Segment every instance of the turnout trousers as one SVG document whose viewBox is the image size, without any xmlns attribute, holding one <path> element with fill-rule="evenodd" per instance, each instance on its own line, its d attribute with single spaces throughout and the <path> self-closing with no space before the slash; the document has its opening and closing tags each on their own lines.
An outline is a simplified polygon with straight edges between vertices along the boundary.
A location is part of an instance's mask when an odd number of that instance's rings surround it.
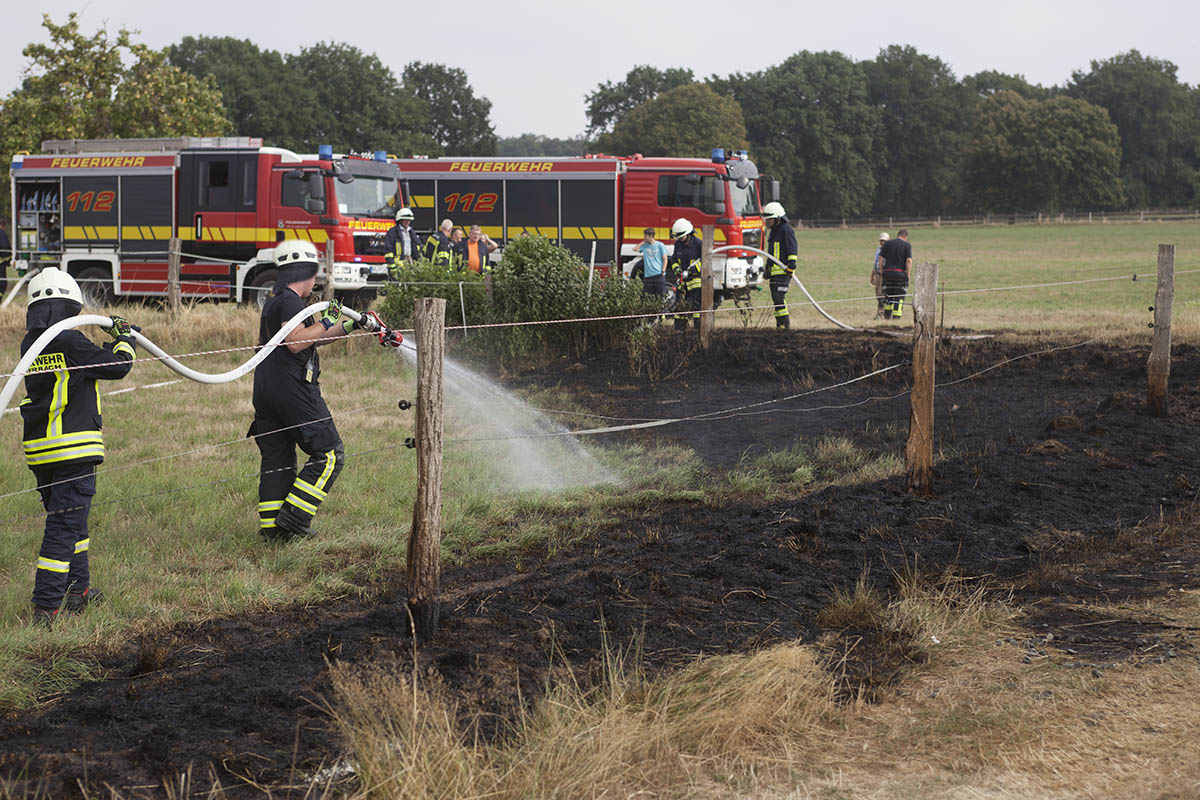
<svg viewBox="0 0 1200 800">
<path fill-rule="evenodd" d="M 908 280 L 906 275 L 893 276 L 885 273 L 883 277 L 883 292 L 884 298 L 883 313 L 884 319 L 898 319 L 902 317 L 904 301 L 907 290 Z"/>
<path fill-rule="evenodd" d="M 699 329 L 700 324 L 701 288 L 687 288 L 685 292 L 680 306 L 685 313 L 676 313 L 674 320 L 674 327 L 678 330 L 686 330 L 689 310 L 695 328 Z"/>
<path fill-rule="evenodd" d="M 274 533 L 276 516 L 285 503 L 291 504 L 306 522 L 310 523 L 344 466 L 344 447 L 327 407 L 316 386 L 304 386 L 297 397 L 289 398 L 282 408 L 257 408 L 249 435 L 254 435 L 261 454 L 258 513 L 262 532 L 269 536 Z M 308 460 L 297 475 L 296 447 L 308 454 Z"/>
<path fill-rule="evenodd" d="M 40 467 L 33 470 L 42 502 L 47 513 L 42 544 L 39 553 L 32 602 L 36 606 L 48 609 L 59 608 L 68 592 L 81 593 L 90 587 L 88 553 L 89 543 L 88 518 L 95 489 L 95 464 L 72 464 L 56 467 Z"/>
<path fill-rule="evenodd" d="M 774 305 L 774 315 L 777 328 L 786 329 L 790 328 L 790 317 L 788 308 L 784 301 L 792 278 L 788 275 L 771 275 L 769 284 L 772 301 Z"/>
</svg>

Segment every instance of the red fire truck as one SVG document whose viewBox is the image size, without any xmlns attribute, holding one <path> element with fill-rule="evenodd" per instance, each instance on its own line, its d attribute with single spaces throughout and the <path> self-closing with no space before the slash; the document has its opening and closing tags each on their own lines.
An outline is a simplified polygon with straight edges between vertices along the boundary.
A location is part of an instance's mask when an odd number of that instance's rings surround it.
<svg viewBox="0 0 1200 800">
<path fill-rule="evenodd" d="M 396 171 L 381 151 L 371 157 L 337 156 L 324 144 L 317 155 L 304 156 L 248 138 L 180 138 L 158 139 L 45 141 L 42 154 L 13 156 L 11 178 L 15 260 L 18 271 L 57 265 L 79 279 L 88 305 L 102 305 L 117 297 L 159 297 L 167 294 L 168 244 L 172 237 L 181 239 L 181 295 L 192 298 L 259 299 L 274 281 L 273 248 L 277 242 L 294 238 L 312 241 L 321 250 L 334 247 L 333 285 L 340 295 L 373 290 L 386 279 L 382 238 L 393 223 L 398 187 Z"/>
<path fill-rule="evenodd" d="M 770 200 L 778 197 L 778 183 L 760 174 L 743 151 L 727 157 L 722 149 L 714 149 L 711 162 L 702 159 L 589 156 L 573 158 L 421 158 L 393 160 L 399 169 L 405 197 L 411 198 L 417 230 L 434 231 L 442 219 L 450 218 L 457 226 L 480 225 L 484 233 L 501 245 L 524 233 L 544 235 L 576 253 L 585 261 L 607 266 L 619 264 L 627 276 L 635 269 L 636 249 L 647 226 L 672 250 L 670 227 L 677 218 L 686 217 L 699 231 L 703 225 L 714 225 L 714 246 L 741 245 L 763 248 L 760 194 Z M 744 297 L 763 277 L 762 256 L 736 250 L 714 256 L 714 286 L 718 297 Z"/>
</svg>

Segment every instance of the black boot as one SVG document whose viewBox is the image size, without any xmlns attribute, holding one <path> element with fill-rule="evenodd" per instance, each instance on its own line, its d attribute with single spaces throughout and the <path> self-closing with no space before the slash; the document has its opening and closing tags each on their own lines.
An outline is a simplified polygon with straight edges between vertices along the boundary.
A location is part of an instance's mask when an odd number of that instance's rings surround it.
<svg viewBox="0 0 1200 800">
<path fill-rule="evenodd" d="M 288 503 L 284 503 L 276 517 L 276 529 L 282 533 L 281 538 L 304 538 L 312 536 L 316 532 L 309 526 L 310 519 L 306 519 L 304 515 Z"/>
<path fill-rule="evenodd" d="M 89 587 L 82 592 L 69 592 L 67 596 L 65 605 L 67 613 L 72 614 L 77 614 L 81 613 L 91 606 L 103 603 L 105 598 L 103 593 L 93 587 Z"/>
<path fill-rule="evenodd" d="M 30 623 L 30 627 L 37 627 L 49 629 L 58 615 L 58 608 L 45 608 L 37 606 L 33 606 L 33 611 Z"/>
</svg>

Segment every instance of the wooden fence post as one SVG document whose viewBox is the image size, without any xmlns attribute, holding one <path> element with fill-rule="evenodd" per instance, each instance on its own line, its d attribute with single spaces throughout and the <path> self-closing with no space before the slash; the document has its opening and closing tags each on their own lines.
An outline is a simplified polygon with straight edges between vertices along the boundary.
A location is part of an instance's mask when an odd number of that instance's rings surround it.
<svg viewBox="0 0 1200 800">
<path fill-rule="evenodd" d="M 181 307 L 181 289 L 180 285 L 181 271 L 181 239 L 172 236 L 169 240 L 168 249 L 168 274 L 167 278 L 168 290 L 168 302 L 169 310 L 172 315 L 179 314 Z"/>
<path fill-rule="evenodd" d="M 936 340 L 935 336 L 938 264 L 921 263 L 916 270 L 913 300 L 914 324 L 913 355 L 913 382 L 911 396 L 910 432 L 905 452 L 909 491 L 921 495 L 931 495 L 933 490 L 933 435 Z"/>
<path fill-rule="evenodd" d="M 440 579 L 442 451 L 443 431 L 443 363 L 445 344 L 445 322 L 446 300 L 438 298 L 417 298 L 415 302 L 415 329 L 417 349 L 416 441 L 417 459 L 417 489 L 407 555 L 408 608 L 412 618 L 413 632 L 418 641 L 427 641 L 436 631 L 440 615 L 438 597 Z"/>
<path fill-rule="evenodd" d="M 1157 289 L 1155 297 L 1152 347 L 1147 366 L 1148 372 L 1147 399 L 1149 412 L 1152 416 L 1165 417 L 1168 413 L 1168 401 L 1167 394 L 1170 365 L 1171 332 L 1174 280 L 1175 245 L 1159 244 L 1157 257 L 1158 275 Z"/>
<path fill-rule="evenodd" d="M 711 343 L 712 332 L 715 322 L 713 311 L 714 295 L 712 264 L 712 257 L 714 230 L 714 225 L 705 225 L 702 229 L 701 275 L 702 279 L 701 294 L 701 311 L 699 323 L 700 342 L 702 347 L 707 350 Z"/>
<path fill-rule="evenodd" d="M 323 285 L 322 298 L 326 302 L 334 299 L 334 284 L 333 280 L 334 258 L 334 252 L 333 241 L 329 240 L 326 244 L 324 255 L 324 263 L 325 281 Z"/>
</svg>

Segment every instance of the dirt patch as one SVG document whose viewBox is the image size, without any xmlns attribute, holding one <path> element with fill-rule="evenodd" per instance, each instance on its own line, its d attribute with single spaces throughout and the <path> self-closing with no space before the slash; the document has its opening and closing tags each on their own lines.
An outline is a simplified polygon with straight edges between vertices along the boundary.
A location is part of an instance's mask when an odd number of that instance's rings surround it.
<svg viewBox="0 0 1200 800">
<path fill-rule="evenodd" d="M 939 352 L 936 497 L 912 498 L 898 479 L 828 489 L 771 503 L 751 500 L 718 508 L 702 502 L 676 502 L 615 514 L 601 535 L 551 559 L 522 558 L 520 574 L 507 561 L 450 569 L 442 577 L 448 600 L 442 632 L 416 655 L 416 668 L 435 671 L 467 707 L 502 715 L 538 689 L 555 656 L 583 675 L 595 671 L 605 643 L 642 642 L 645 664 L 653 673 L 707 654 L 746 651 L 783 640 L 818 640 L 817 613 L 865 572 L 887 593 L 892 570 L 905 566 L 1009 581 L 1028 604 L 1052 597 L 1055 610 L 1029 619 L 1033 651 L 1072 646 L 1086 663 L 1100 663 L 1125 640 L 1169 639 L 1169 632 L 1122 628 L 1066 609 L 1118 596 L 1130 599 L 1197 583 L 1195 533 L 1177 532 L 1172 539 L 1135 527 L 1139 564 L 1174 563 L 1150 581 L 1118 577 L 1135 574 L 1106 547 L 1138 523 L 1192 504 L 1199 483 L 1200 354 L 1179 347 L 1172 368 L 1172 417 L 1163 421 L 1144 416 L 1140 405 L 1146 351 L 1087 346 L 1024 357 L 1031 347 L 989 340 L 945 346 Z M 69 796 L 76 779 L 155 797 L 162 778 L 189 768 L 235 788 L 230 796 L 258 796 L 246 782 L 290 784 L 343 754 L 321 705 L 329 695 L 328 662 L 413 664 L 413 645 L 404 637 L 403 576 L 387 578 L 369 600 L 348 600 L 177 626 L 103 658 L 109 678 L 86 684 L 32 712 L 10 714 L 0 722 L 0 775 L 49 775 L 51 796 Z M 694 351 L 691 336 L 664 336 L 660 381 L 630 375 L 626 357 L 609 353 L 523 376 L 516 383 L 560 386 L 596 412 L 631 417 L 680 417 L 749 405 L 838 383 L 908 358 L 906 342 L 865 334 L 721 331 L 711 352 Z M 687 423 L 620 436 L 688 445 L 703 457 L 716 477 L 745 454 L 832 434 L 846 437 L 871 452 L 899 452 L 908 420 L 907 369 L 897 369 L 867 381 L 754 409 L 771 413 Z M 848 630 L 825 642 L 845 667 L 847 691 L 878 691 L 914 659 L 868 630 Z M 1090 549 L 1106 562 L 1089 578 L 1081 554 Z M 962 380 L 1003 360 L 1021 357 L 1005 366 Z"/>
</svg>

